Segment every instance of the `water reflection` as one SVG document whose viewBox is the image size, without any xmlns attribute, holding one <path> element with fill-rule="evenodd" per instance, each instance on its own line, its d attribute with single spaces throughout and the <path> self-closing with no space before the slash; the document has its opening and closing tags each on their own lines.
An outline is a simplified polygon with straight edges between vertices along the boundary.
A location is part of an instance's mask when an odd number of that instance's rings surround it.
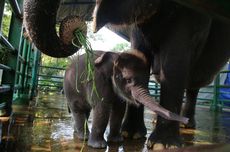
<svg viewBox="0 0 230 152">
<path fill-rule="evenodd" d="M 73 120 L 68 112 L 64 96 L 55 94 L 52 95 L 42 94 L 28 106 L 24 105 L 14 105 L 13 109 L 14 111 L 11 117 L 0 117 L 0 152 L 18 152 L 16 151 L 24 152 L 38 152 L 36 151 L 45 152 L 47 151 L 52 152 L 63 152 L 80 151 L 84 142 L 73 137 Z M 206 148 L 206 145 L 211 145 L 221 143 L 230 143 L 230 112 L 217 113 L 211 112 L 207 109 L 203 108 L 197 108 L 196 116 L 197 122 L 197 129 L 181 129 L 181 133 L 185 141 L 185 146 L 196 146 L 195 148 L 204 145 L 202 148 Z M 109 144 L 106 149 L 93 149 L 85 145 L 85 146 L 83 151 L 90 152 L 144 152 L 151 151 L 146 148 L 146 138 L 141 140 L 126 140 L 122 143 L 113 144 Z M 145 114 L 145 121 L 147 128 L 147 138 L 155 126 L 154 121 L 155 115 L 146 109 Z M 213 146 L 212 149 L 219 148 L 218 146 Z M 91 127 L 91 119 L 89 122 L 89 127 Z M 230 148 L 228 144 L 226 148 Z M 187 149 L 192 149 L 193 148 L 185 148 Z"/>
</svg>

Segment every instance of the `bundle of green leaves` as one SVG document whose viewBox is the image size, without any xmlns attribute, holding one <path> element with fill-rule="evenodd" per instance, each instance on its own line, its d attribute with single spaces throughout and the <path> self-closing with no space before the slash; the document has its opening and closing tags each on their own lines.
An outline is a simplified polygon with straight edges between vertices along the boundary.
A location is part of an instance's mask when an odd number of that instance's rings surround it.
<svg viewBox="0 0 230 152">
<path fill-rule="evenodd" d="M 94 91 L 98 97 L 99 97 L 96 86 L 95 81 L 95 76 L 94 78 L 95 72 L 94 74 L 95 69 L 94 64 L 92 58 L 93 60 L 94 53 L 90 43 L 87 38 L 87 37 L 79 27 L 78 29 L 76 29 L 74 33 L 74 37 L 72 41 L 72 44 L 77 47 L 79 48 L 81 46 L 82 46 L 86 53 L 86 57 L 85 59 L 87 64 L 86 65 L 86 69 L 87 77 L 86 82 L 89 81 L 93 81 L 93 86 L 91 94 L 91 98 Z M 79 74 L 77 72 L 76 76 L 77 74 L 76 80 Z M 76 88 L 77 90 L 79 89 L 77 88 Z M 80 46 L 79 45 L 80 43 Z"/>
</svg>

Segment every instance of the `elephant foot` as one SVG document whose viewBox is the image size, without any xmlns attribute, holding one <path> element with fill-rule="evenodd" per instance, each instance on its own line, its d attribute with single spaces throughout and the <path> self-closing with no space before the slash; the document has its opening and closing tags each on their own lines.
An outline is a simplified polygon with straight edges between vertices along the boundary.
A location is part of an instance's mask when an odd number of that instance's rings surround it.
<svg viewBox="0 0 230 152">
<path fill-rule="evenodd" d="M 145 138 L 146 133 L 147 135 L 147 130 L 145 126 L 144 119 L 144 106 L 142 105 L 138 107 L 132 105 L 128 105 L 126 112 L 126 115 L 123 123 L 121 128 L 122 136 L 125 138 L 138 139 Z"/>
<path fill-rule="evenodd" d="M 131 131 L 122 131 L 122 133 L 121 133 L 124 138 L 128 138 L 137 139 L 145 138 L 146 132 L 147 134 L 146 130 L 142 130 L 138 131 L 135 131 L 137 132 Z"/>
<path fill-rule="evenodd" d="M 160 135 L 158 136 L 154 136 L 152 133 L 148 140 L 147 145 L 148 148 L 152 148 L 154 150 L 170 149 L 172 149 L 177 148 L 182 146 L 182 142 L 180 137 L 161 137 Z"/>
<path fill-rule="evenodd" d="M 182 145 L 182 141 L 179 135 L 177 136 L 168 136 L 164 133 L 160 134 L 158 132 L 157 136 L 155 133 L 152 133 L 148 139 L 147 143 L 147 147 L 150 148 L 152 148 L 154 150 L 173 149 L 183 146 Z"/>
<path fill-rule="evenodd" d="M 130 124 L 126 124 L 122 126 L 122 133 L 121 133 L 124 138 L 128 138 L 137 139 L 145 138 L 146 133 L 147 135 L 147 130 L 144 124 L 138 124 L 140 125 L 135 124 L 135 125 Z"/>
<path fill-rule="evenodd" d="M 88 140 L 88 144 L 87 142 L 88 146 L 89 146 L 93 148 L 102 149 L 102 148 L 106 148 L 107 144 L 105 140 L 103 139 L 97 139 L 89 138 Z"/>
<path fill-rule="evenodd" d="M 117 136 L 110 135 L 107 137 L 107 141 L 110 142 L 122 142 L 123 141 L 123 137 L 119 134 L 120 135 L 115 135 Z"/>
<path fill-rule="evenodd" d="M 86 132 L 86 134 L 83 132 L 74 131 L 73 135 L 75 135 L 73 136 L 81 140 L 88 140 L 89 132 Z"/>
</svg>

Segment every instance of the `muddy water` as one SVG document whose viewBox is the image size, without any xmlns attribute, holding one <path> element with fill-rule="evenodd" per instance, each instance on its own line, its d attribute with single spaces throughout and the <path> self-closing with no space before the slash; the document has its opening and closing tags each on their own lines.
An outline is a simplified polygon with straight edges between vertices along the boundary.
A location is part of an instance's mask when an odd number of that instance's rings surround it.
<svg viewBox="0 0 230 152">
<path fill-rule="evenodd" d="M 68 112 L 65 99 L 63 95 L 55 94 L 40 94 L 35 100 L 31 102 L 29 106 L 23 105 L 14 105 L 13 108 L 14 111 L 11 117 L 0 117 L 0 152 L 67 152 L 76 152 L 80 151 L 84 144 L 84 143 L 73 137 L 73 122 L 69 113 Z M 196 115 L 197 123 L 197 130 L 189 129 L 181 129 L 181 132 L 185 141 L 185 148 L 178 149 L 172 151 L 223 151 L 230 152 L 230 146 L 228 145 L 230 142 L 230 112 L 217 113 L 211 112 L 206 108 L 198 107 Z M 151 151 L 146 149 L 145 139 L 141 140 L 126 140 L 122 143 L 109 145 L 106 149 L 98 150 L 90 148 L 85 145 L 83 151 L 90 152 L 140 152 Z M 155 117 L 152 112 L 145 110 L 145 121 L 148 131 L 147 138 L 154 127 Z M 105 137 L 107 132 L 106 130 Z"/>
</svg>

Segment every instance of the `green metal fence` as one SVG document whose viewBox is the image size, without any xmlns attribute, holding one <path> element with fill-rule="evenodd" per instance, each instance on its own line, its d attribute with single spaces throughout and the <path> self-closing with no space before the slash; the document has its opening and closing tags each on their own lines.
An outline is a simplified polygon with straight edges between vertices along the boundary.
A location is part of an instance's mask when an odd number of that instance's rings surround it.
<svg viewBox="0 0 230 152">
<path fill-rule="evenodd" d="M 41 91 L 45 92 L 62 91 L 63 87 L 63 80 L 65 68 L 59 67 L 44 66 L 40 65 L 39 67 L 38 82 L 38 89 Z M 60 71 L 58 75 L 57 74 L 55 75 L 50 75 L 44 72 L 43 73 L 43 69 L 57 70 Z"/>
<path fill-rule="evenodd" d="M 0 115 L 10 115 L 12 111 L 12 103 L 15 102 L 21 103 L 27 101 L 33 97 L 36 87 L 37 73 L 38 65 L 40 53 L 28 40 L 23 37 L 22 14 L 22 5 L 23 1 L 10 0 L 6 1 L 2 0 L 0 1 L 0 29 L 1 29 L 0 36 L 0 56 L 3 56 L 0 61 L 0 70 L 3 74 L 1 79 L 0 90 Z M 10 24 L 8 25 L 3 24 L 4 20 L 3 17 L 6 10 L 6 6 L 9 6 L 10 8 L 7 13 L 10 14 Z M 9 29 L 6 34 L 3 28 Z M 7 26 L 7 27 L 1 26 L 2 25 Z"/>
<path fill-rule="evenodd" d="M 226 70 L 227 71 L 221 71 L 217 76 L 213 82 L 212 85 L 209 85 L 200 89 L 199 94 L 197 100 L 197 105 L 200 105 L 209 106 L 211 110 L 217 111 L 221 111 L 224 108 L 230 109 L 230 107 L 228 106 L 226 106 L 226 104 L 230 105 L 230 100 L 226 99 L 220 99 L 220 93 L 229 94 L 230 94 L 230 92 L 220 92 L 220 88 L 230 88 L 230 86 L 228 85 L 221 85 L 220 82 L 220 75 L 224 73 L 230 73 L 230 71 Z M 159 84 L 154 81 L 150 81 L 149 84 L 149 88 L 150 94 L 154 97 L 158 99 L 160 98 L 160 84 Z M 202 96 L 202 94 L 206 94 L 210 98 L 206 97 L 199 97 L 200 94 Z"/>
</svg>

